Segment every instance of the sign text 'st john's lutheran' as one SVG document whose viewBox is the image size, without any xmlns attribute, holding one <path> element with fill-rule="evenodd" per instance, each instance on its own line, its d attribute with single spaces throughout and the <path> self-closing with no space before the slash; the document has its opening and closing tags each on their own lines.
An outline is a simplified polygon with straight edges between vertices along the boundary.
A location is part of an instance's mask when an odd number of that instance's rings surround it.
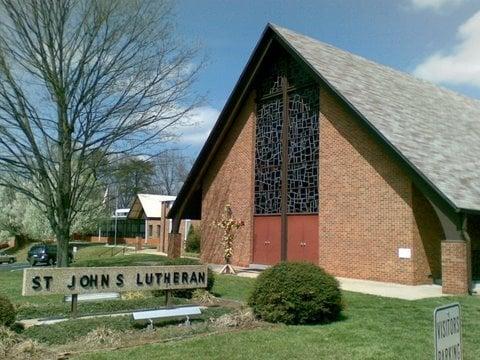
<svg viewBox="0 0 480 360">
<path fill-rule="evenodd" d="M 184 266 L 156 266 L 99 268 L 76 268 L 42 269 L 30 268 L 24 270 L 23 295 L 56 294 L 80 294 L 116 291 L 116 292 L 150 290 L 201 288 L 207 286 L 207 267 L 203 265 L 186 265 Z"/>
</svg>

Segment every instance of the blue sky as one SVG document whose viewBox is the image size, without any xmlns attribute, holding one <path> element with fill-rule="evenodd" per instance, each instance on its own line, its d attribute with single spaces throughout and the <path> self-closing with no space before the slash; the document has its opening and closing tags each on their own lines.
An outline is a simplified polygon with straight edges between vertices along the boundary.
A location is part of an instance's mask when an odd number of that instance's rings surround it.
<svg viewBox="0 0 480 360">
<path fill-rule="evenodd" d="M 264 0 L 178 0 L 177 7 L 178 30 L 186 41 L 197 41 L 201 43 L 209 59 L 194 89 L 207 96 L 207 103 L 195 111 L 192 117 L 197 125 L 183 130 L 182 146 L 188 146 L 187 152 L 195 156 L 201 147 L 237 80 L 266 24 L 272 22 L 372 60 L 435 82 L 471 97 L 480 98 L 480 0 L 336 0 L 284 0 L 280 1 Z"/>
</svg>

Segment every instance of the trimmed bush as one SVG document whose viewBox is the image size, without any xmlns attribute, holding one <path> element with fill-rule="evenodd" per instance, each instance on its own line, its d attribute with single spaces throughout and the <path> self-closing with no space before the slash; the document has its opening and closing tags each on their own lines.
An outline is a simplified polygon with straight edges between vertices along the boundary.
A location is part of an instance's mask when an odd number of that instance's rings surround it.
<svg viewBox="0 0 480 360">
<path fill-rule="evenodd" d="M 2 295 L 0 295 L 0 325 L 3 325 L 8 327 L 12 325 L 15 321 L 16 316 L 16 312 L 14 307 L 11 302 L 8 298 Z"/>
<path fill-rule="evenodd" d="M 287 324 L 327 323 L 337 319 L 342 309 L 342 299 L 338 284 L 335 278 L 328 274 L 322 269 L 312 264 L 300 262 L 283 262 L 266 270 L 258 277 L 248 303 L 252 308 L 256 316 L 268 322 L 279 322 Z"/>
<path fill-rule="evenodd" d="M 200 242 L 201 236 L 200 238 L 200 233 L 192 224 L 189 229 L 189 230 L 186 241 L 186 245 L 185 249 L 187 252 L 198 253 L 200 252 Z"/>
</svg>

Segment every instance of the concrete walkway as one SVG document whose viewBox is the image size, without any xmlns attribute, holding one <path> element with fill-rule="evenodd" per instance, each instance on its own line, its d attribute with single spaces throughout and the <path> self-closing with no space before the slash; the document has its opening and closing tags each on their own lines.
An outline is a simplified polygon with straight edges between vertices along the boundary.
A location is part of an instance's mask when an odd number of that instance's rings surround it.
<svg viewBox="0 0 480 360">
<path fill-rule="evenodd" d="M 141 250 L 135 251 L 134 250 L 127 253 L 126 254 L 126 255 L 141 254 L 157 255 L 162 256 L 167 256 L 167 254 L 163 252 L 161 252 L 156 249 L 145 249 Z"/>
<path fill-rule="evenodd" d="M 441 285 L 420 285 L 414 286 L 383 282 L 364 280 L 337 277 L 342 290 L 356 292 L 378 296 L 408 300 L 415 300 L 445 296 L 445 294 L 442 294 L 442 289 Z M 262 270 L 236 267 L 235 268 L 237 276 L 255 278 L 260 274 Z M 222 267 L 221 265 L 210 265 L 213 271 L 219 272 Z"/>
<path fill-rule="evenodd" d="M 362 293 L 386 297 L 408 300 L 415 300 L 445 296 L 442 292 L 442 288 L 441 285 L 417 285 L 415 286 L 392 283 L 364 280 L 344 278 L 337 277 L 342 290 Z"/>
</svg>

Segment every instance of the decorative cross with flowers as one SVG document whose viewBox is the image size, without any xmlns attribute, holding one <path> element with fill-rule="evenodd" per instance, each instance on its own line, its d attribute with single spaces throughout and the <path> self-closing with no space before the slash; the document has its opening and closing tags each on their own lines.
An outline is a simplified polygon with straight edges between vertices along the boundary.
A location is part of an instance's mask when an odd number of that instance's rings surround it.
<svg viewBox="0 0 480 360">
<path fill-rule="evenodd" d="M 222 244 L 224 248 L 224 257 L 226 264 L 222 269 L 220 273 L 234 274 L 235 272 L 233 268 L 230 264 L 233 253 L 233 245 L 236 232 L 239 228 L 245 225 L 244 221 L 238 221 L 233 218 L 231 207 L 228 203 L 224 208 L 224 211 L 219 221 L 214 222 L 214 226 L 215 225 L 223 230 Z"/>
</svg>

